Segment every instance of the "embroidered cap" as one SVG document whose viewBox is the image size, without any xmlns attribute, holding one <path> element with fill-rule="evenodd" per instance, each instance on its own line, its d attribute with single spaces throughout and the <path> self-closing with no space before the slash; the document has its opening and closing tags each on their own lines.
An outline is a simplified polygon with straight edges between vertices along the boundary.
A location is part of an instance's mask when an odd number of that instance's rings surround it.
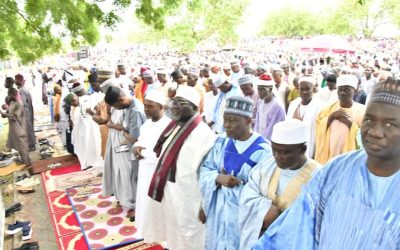
<svg viewBox="0 0 400 250">
<path fill-rule="evenodd" d="M 253 108 L 254 104 L 252 100 L 248 98 L 240 96 L 234 96 L 227 99 L 224 113 L 227 114 L 231 114 L 245 117 L 252 118 L 252 116 Z"/>
<path fill-rule="evenodd" d="M 395 106 L 400 107 L 400 80 L 392 77 L 388 77 L 387 79 L 378 83 L 375 88 L 371 96 L 369 103 L 376 103 L 374 102 L 390 104 Z"/>
<path fill-rule="evenodd" d="M 250 74 L 246 74 L 244 75 L 238 79 L 238 83 L 239 85 L 251 83 L 252 85 L 253 81 L 253 76 Z"/>
<path fill-rule="evenodd" d="M 305 123 L 299 120 L 295 119 L 289 119 L 291 120 L 287 120 L 280 122 L 276 123 L 273 128 L 271 139 L 271 141 L 278 144 L 291 145 L 305 143 L 307 140 L 307 127 Z"/>
</svg>

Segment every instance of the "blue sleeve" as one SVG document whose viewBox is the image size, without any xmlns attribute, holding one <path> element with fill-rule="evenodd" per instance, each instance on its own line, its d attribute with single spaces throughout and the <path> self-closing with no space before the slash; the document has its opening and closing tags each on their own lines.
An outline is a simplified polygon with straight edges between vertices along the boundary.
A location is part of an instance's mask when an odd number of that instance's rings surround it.
<svg viewBox="0 0 400 250">
<path fill-rule="evenodd" d="M 323 207 L 320 206 L 320 202 L 322 194 L 322 187 L 326 186 L 329 188 L 333 187 L 332 183 L 326 183 L 328 174 L 332 176 L 331 170 L 338 168 L 336 158 L 329 162 L 323 169 L 318 172 L 304 188 L 294 203 L 278 217 L 259 240 L 252 248 L 253 250 L 270 249 L 317 249 L 317 237 L 319 230 L 317 230 L 317 214 L 322 213 Z"/>
<path fill-rule="evenodd" d="M 200 191 L 203 199 L 202 202 L 203 209 L 206 215 L 208 215 L 209 209 L 213 199 L 214 194 L 218 187 L 216 183 L 216 179 L 220 172 L 222 155 L 223 145 L 225 141 L 223 137 L 218 137 L 213 147 L 207 155 L 205 160 L 202 164 L 200 168 L 200 174 L 199 179 Z"/>
</svg>

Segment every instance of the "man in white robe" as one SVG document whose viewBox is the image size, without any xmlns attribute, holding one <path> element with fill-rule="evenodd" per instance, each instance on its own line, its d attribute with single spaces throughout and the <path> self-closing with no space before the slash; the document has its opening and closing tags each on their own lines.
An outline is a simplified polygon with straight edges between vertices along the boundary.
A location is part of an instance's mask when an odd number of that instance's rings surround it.
<svg viewBox="0 0 400 250">
<path fill-rule="evenodd" d="M 212 123 L 213 127 L 214 125 L 215 132 L 219 134 L 224 132 L 223 119 L 224 110 L 226 105 L 226 100 L 231 97 L 236 96 L 243 96 L 243 95 L 239 87 L 230 82 L 229 83 L 229 79 L 221 75 L 218 75 L 218 76 L 212 79 L 214 86 L 218 88 L 219 92 L 214 111 L 214 115 Z"/>
<path fill-rule="evenodd" d="M 277 123 L 273 128 L 272 139 L 272 145 L 273 157 L 266 158 L 257 165 L 250 174 L 248 183 L 243 188 L 239 204 L 239 223 L 241 231 L 241 240 L 240 249 L 250 249 L 257 241 L 261 233 L 266 230 L 271 223 L 296 199 L 301 189 L 316 172 L 320 168 L 320 164 L 306 156 L 306 143 L 307 139 L 306 123 L 293 119 Z"/>
<path fill-rule="evenodd" d="M 320 104 L 317 98 L 313 97 L 313 87 L 316 83 L 315 77 L 304 77 L 299 79 L 299 85 L 300 97 L 297 98 L 290 103 L 286 118 L 287 119 L 297 119 L 302 121 L 306 124 L 308 133 L 307 134 L 307 148 L 306 155 L 310 158 L 314 158 L 315 148 L 315 139 L 316 135 L 315 126 L 315 121 L 318 114 L 320 110 Z"/>
<path fill-rule="evenodd" d="M 74 127 L 72 134 L 72 142 L 74 146 L 74 151 L 78 158 L 81 166 L 81 170 L 84 170 L 90 167 L 94 167 L 100 171 L 103 167 L 104 163 L 101 154 L 101 136 L 100 132 L 99 125 L 93 121 L 91 117 L 85 110 L 94 108 L 93 103 L 97 102 L 99 98 L 93 98 L 93 101 L 87 94 L 83 87 L 80 83 L 76 82 L 71 90 L 74 93 L 79 97 L 79 106 L 74 111 L 73 119 Z"/>
<path fill-rule="evenodd" d="M 198 170 L 203 159 L 214 143 L 215 135 L 207 125 L 202 121 L 197 109 L 200 102 L 200 96 L 194 88 L 182 85 L 178 89 L 176 95 L 172 100 L 172 110 L 173 120 L 163 132 L 160 137 L 155 148 L 160 158 L 149 188 L 149 199 L 148 208 L 143 223 L 143 234 L 144 242 L 166 242 L 166 247 L 175 250 L 204 249 L 204 227 L 197 217 L 201 204 L 201 197 L 198 185 Z"/>
<path fill-rule="evenodd" d="M 205 249 L 212 249 L 219 250 L 230 249 L 234 250 L 239 248 L 241 234 L 238 226 L 239 200 L 243 186 L 248 180 L 249 173 L 254 166 L 263 159 L 271 156 L 271 149 L 269 143 L 260 134 L 256 133 L 251 130 L 251 121 L 253 106 L 252 100 L 244 97 L 236 96 L 228 99 L 224 113 L 224 126 L 227 132 L 218 137 L 212 149 L 200 169 L 200 186 L 203 199 L 202 206 L 204 212 L 203 216 L 206 223 Z"/>
<path fill-rule="evenodd" d="M 153 150 L 161 134 L 171 121 L 171 119 L 164 115 L 164 106 L 166 102 L 166 98 L 163 92 L 159 90 L 151 90 L 146 95 L 144 101 L 144 111 L 148 119 L 146 121 L 140 128 L 140 135 L 137 142 L 134 144 L 133 151 L 134 156 L 139 160 L 138 180 L 136 198 L 135 221 L 135 225 L 137 229 L 137 233 L 141 236 L 142 232 L 144 218 L 147 210 L 148 203 L 150 199 L 148 196 L 148 189 L 154 172 L 157 166 L 158 158 Z"/>
</svg>

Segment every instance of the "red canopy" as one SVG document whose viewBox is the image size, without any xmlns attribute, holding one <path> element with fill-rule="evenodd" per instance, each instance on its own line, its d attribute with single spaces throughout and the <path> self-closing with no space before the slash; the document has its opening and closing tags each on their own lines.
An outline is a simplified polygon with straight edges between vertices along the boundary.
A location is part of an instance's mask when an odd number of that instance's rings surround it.
<svg viewBox="0 0 400 250">
<path fill-rule="evenodd" d="M 342 37 L 334 35 L 319 35 L 303 41 L 300 47 L 301 51 L 313 52 L 328 53 L 350 54 L 354 54 L 355 50 L 351 44 L 347 40 Z"/>
</svg>

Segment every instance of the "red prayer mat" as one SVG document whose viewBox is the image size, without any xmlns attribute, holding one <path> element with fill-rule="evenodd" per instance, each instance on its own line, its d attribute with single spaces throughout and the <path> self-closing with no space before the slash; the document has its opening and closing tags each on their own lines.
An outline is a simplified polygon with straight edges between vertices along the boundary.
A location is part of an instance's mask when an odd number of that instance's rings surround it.
<svg viewBox="0 0 400 250">
<path fill-rule="evenodd" d="M 79 199 L 86 199 L 85 196 L 101 193 L 101 185 L 97 187 L 96 186 L 78 187 L 71 189 L 67 192 L 64 190 L 56 190 L 53 185 L 55 177 L 71 173 L 80 171 L 80 165 L 75 165 L 70 167 L 54 169 L 41 173 L 42 182 L 45 191 L 47 204 L 54 231 L 59 249 L 64 250 L 81 250 L 98 249 L 95 244 L 92 248 L 89 247 L 81 230 L 81 227 L 71 205 L 68 195 L 73 196 Z M 155 243 L 151 244 L 146 244 L 142 242 L 138 242 L 120 247 L 109 246 L 102 249 L 134 250 L 160 250 L 164 249 L 160 245 Z M 77 212 L 82 211 L 83 206 L 74 206 Z M 126 242 L 133 239 L 130 237 L 126 237 L 122 242 Z"/>
</svg>

